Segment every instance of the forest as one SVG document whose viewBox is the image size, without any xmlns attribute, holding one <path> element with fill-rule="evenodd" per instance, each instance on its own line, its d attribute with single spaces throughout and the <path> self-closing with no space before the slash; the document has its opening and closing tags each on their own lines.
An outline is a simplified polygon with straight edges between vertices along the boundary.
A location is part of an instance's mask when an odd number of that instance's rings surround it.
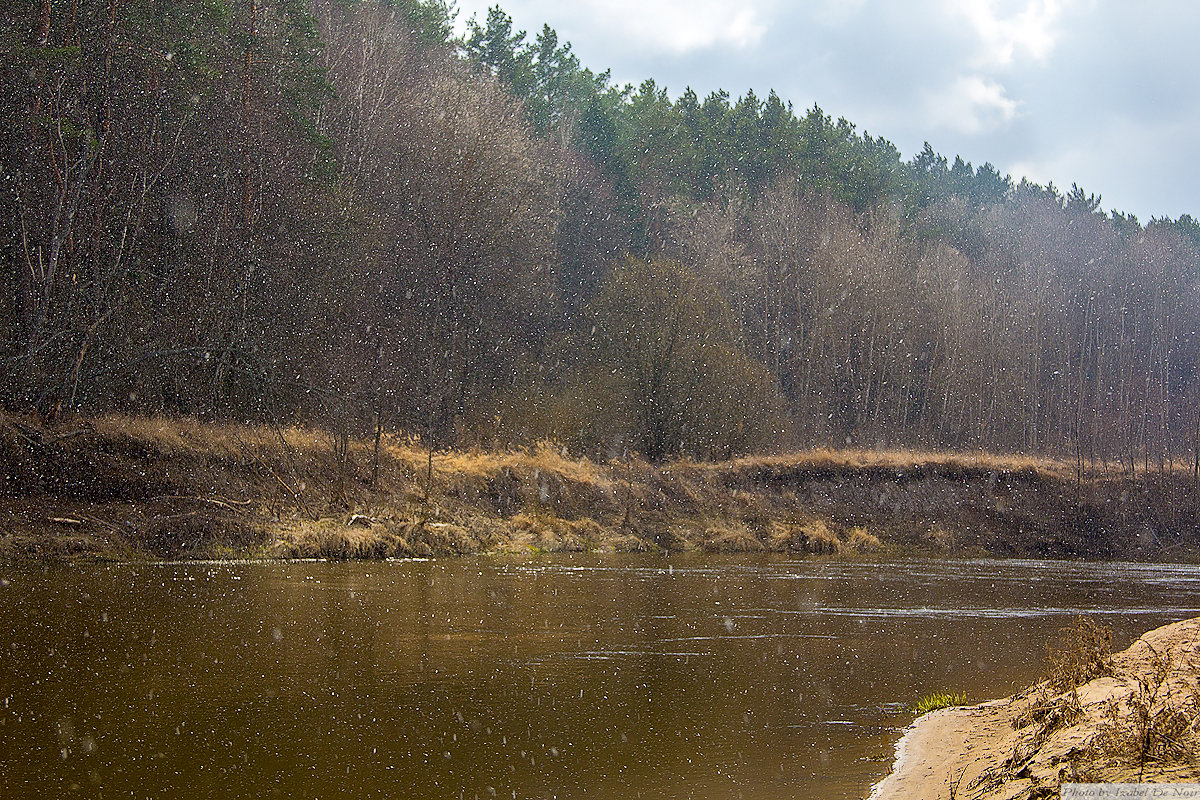
<svg viewBox="0 0 1200 800">
<path fill-rule="evenodd" d="M 237 421 L 304 421 L 357 436 L 396 431 L 435 448 L 520 446 L 545 440 L 600 461 L 634 452 L 654 462 L 677 457 L 712 460 L 815 446 L 1029 453 L 1126 470 L 1200 469 L 1200 226 L 1190 215 L 1146 221 L 1102 209 L 1098 194 L 1023 181 L 926 148 L 907 162 L 893 144 L 813 106 L 800 113 L 777 95 L 673 94 L 652 80 L 626 87 L 586 67 L 549 26 L 530 38 L 498 6 L 456 36 L 452 6 L 434 0 L 16 0 L 0 24 L 0 405 L 15 412 L 173 414 Z"/>
</svg>

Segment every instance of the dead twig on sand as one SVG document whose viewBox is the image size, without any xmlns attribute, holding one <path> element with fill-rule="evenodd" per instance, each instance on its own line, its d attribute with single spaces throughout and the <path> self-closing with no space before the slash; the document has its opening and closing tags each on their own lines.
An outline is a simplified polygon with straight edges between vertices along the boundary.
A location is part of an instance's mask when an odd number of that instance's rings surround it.
<svg viewBox="0 0 1200 800">
<path fill-rule="evenodd" d="M 959 789 L 965 775 L 967 768 L 965 765 L 958 775 L 957 779 L 949 783 L 949 800 L 957 800 Z"/>
</svg>

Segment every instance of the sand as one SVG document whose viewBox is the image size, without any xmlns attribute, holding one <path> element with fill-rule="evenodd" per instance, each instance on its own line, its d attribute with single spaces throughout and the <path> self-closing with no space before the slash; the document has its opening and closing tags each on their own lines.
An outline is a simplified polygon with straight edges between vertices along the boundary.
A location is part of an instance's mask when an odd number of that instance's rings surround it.
<svg viewBox="0 0 1200 800">
<path fill-rule="evenodd" d="M 1197 702 L 1200 692 L 1200 618 L 1168 625 L 1147 633 L 1126 650 L 1112 657 L 1110 674 L 1094 679 L 1073 691 L 1054 693 L 1044 682 L 1011 697 L 974 706 L 935 711 L 916 720 L 898 744 L 894 771 L 872 789 L 871 800 L 1010 800 L 1058 796 L 1063 782 L 1200 782 L 1200 715 Z"/>
</svg>

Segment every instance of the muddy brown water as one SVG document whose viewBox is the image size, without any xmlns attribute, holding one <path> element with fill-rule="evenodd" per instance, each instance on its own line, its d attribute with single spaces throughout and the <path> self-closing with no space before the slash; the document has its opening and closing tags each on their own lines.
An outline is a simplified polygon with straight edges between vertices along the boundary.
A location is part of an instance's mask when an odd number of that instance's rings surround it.
<svg viewBox="0 0 1200 800">
<path fill-rule="evenodd" d="M 1004 695 L 1036 678 L 1048 638 L 1080 612 L 1112 625 L 1120 648 L 1146 629 L 1200 613 L 1200 569 L 1188 566 L 975 560 L 790 560 L 768 557 L 578 556 L 365 563 L 177 563 L 0 569 L 0 797 L 357 798 L 857 798 L 890 769 L 895 741 L 913 716 L 905 709 L 923 694 L 950 689 L 980 700 Z"/>
</svg>

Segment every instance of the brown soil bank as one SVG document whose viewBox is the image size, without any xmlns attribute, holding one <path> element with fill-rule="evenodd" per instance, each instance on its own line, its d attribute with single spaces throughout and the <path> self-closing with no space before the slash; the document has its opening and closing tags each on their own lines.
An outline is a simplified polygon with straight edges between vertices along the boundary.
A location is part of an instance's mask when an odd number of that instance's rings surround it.
<svg viewBox="0 0 1200 800">
<path fill-rule="evenodd" d="M 655 465 L 636 460 L 602 463 L 569 457 L 550 443 L 520 451 L 436 453 L 429 481 L 427 451 L 405 440 L 345 441 L 316 429 L 202 423 L 192 419 L 107 417 L 46 424 L 0 415 L 0 558 L 265 556 L 366 558 L 517 550 L 685 550 L 838 553 L 888 549 L 1023 556 L 1167 559 L 1195 558 L 1200 551 L 1199 494 L 1191 474 L 1183 470 L 1129 479 L 1111 474 L 1079 478 L 1067 464 L 978 455 L 822 451 L 712 463 L 681 461 Z"/>
<path fill-rule="evenodd" d="M 1060 796 L 1061 783 L 1176 783 L 1200 781 L 1200 707 L 1200 619 L 1191 619 L 1154 630 L 1102 665 L 1100 676 L 1066 689 L 1050 680 L 1011 698 L 980 705 L 933 712 L 919 719 L 909 730 L 898 747 L 896 769 L 871 793 L 871 800 L 1027 800 Z"/>
</svg>

